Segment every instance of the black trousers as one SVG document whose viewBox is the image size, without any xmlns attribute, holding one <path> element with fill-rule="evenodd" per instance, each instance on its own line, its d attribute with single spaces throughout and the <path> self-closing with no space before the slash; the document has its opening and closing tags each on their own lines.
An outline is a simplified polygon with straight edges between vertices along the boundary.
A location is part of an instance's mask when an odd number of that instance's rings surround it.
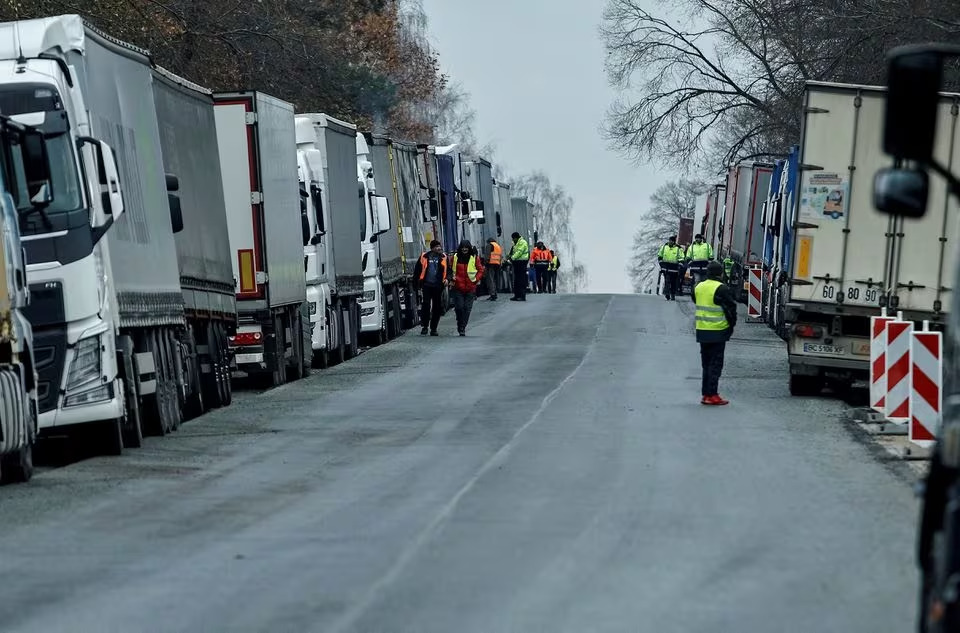
<svg viewBox="0 0 960 633">
<path fill-rule="evenodd" d="M 547 289 L 547 279 L 549 272 L 546 264 L 535 264 L 536 281 L 537 293 L 544 293 Z"/>
<path fill-rule="evenodd" d="M 547 289 L 549 293 L 556 293 L 557 270 L 548 271 L 547 285 Z"/>
<path fill-rule="evenodd" d="M 421 326 L 424 328 L 429 327 L 431 331 L 436 331 L 443 311 L 442 300 L 443 287 L 437 287 L 423 286 L 422 291 L 421 320 Z"/>
<path fill-rule="evenodd" d="M 725 341 L 718 342 L 701 342 L 702 380 L 702 396 L 707 396 L 718 395 L 718 386 L 724 363 Z"/>
<path fill-rule="evenodd" d="M 518 299 L 525 299 L 528 286 L 527 260 L 512 261 L 514 277 L 514 297 Z"/>
<path fill-rule="evenodd" d="M 665 262 L 660 263 L 663 278 L 664 296 L 669 299 L 674 298 L 677 292 L 679 279 L 679 267 L 677 263 Z"/>
<path fill-rule="evenodd" d="M 501 264 L 488 264 L 486 274 L 485 272 L 488 291 L 488 293 L 492 299 L 497 297 L 501 279 Z"/>
</svg>

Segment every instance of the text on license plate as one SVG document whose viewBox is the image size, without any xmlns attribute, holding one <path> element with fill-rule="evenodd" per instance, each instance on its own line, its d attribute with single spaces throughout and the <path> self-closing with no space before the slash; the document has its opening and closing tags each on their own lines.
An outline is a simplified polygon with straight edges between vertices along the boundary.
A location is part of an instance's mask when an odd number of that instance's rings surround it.
<svg viewBox="0 0 960 633">
<path fill-rule="evenodd" d="M 838 346 L 822 344 L 804 343 L 803 346 L 803 350 L 805 353 L 820 354 L 832 354 L 841 355 L 845 353 L 845 348 L 842 346 Z"/>
</svg>

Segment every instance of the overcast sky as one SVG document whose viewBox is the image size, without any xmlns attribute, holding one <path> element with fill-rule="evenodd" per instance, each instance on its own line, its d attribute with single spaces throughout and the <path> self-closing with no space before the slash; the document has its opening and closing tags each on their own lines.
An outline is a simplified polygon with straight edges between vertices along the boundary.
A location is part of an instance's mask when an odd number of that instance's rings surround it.
<svg viewBox="0 0 960 633">
<path fill-rule="evenodd" d="M 441 68 L 470 93 L 472 106 L 477 112 L 476 130 L 479 143 L 493 142 L 496 150 L 494 158 L 514 174 L 542 168 L 576 200 L 573 221 L 579 257 L 587 267 L 591 292 L 631 292 L 625 270 L 632 235 L 637 227 L 638 215 L 655 189 L 672 175 L 649 166 L 635 167 L 608 148 L 598 132 L 606 109 L 616 94 L 608 85 L 603 66 L 604 50 L 598 31 L 605 0 L 579 0 L 559 3 L 555 0 L 422 0 L 430 21 L 431 39 L 440 56 Z"/>
</svg>

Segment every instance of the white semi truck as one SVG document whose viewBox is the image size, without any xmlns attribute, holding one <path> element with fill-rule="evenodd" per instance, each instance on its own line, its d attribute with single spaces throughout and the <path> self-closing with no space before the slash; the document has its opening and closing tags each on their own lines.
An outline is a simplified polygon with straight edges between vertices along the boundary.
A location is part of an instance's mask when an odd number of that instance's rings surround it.
<svg viewBox="0 0 960 633">
<path fill-rule="evenodd" d="M 236 293 L 238 323 L 235 335 L 230 338 L 235 370 L 274 386 L 302 377 L 311 367 L 312 353 L 304 276 L 303 237 L 297 176 L 295 119 L 293 105 L 256 90 L 214 94 L 215 116 L 223 189 Z"/>
<path fill-rule="evenodd" d="M 359 302 L 364 291 L 364 280 L 360 242 L 364 240 L 362 200 L 358 202 L 357 127 L 323 114 L 304 114 L 296 117 L 296 156 L 300 177 L 306 275 L 306 290 L 312 335 L 311 340 L 316 366 L 323 367 L 356 356 L 359 346 L 360 311 Z"/>
<path fill-rule="evenodd" d="M 870 351 L 869 322 L 884 307 L 915 322 L 929 321 L 934 328 L 942 328 L 948 312 L 954 281 L 956 242 L 950 235 L 957 221 L 957 205 L 947 199 L 946 187 L 930 187 L 929 213 L 920 221 L 879 214 L 872 205 L 872 181 L 875 173 L 891 161 L 881 150 L 885 97 L 884 88 L 812 82 L 806 85 L 800 156 L 800 178 L 793 221 L 789 293 L 784 307 L 790 368 L 790 390 L 794 395 L 818 392 L 825 379 L 844 386 L 867 378 Z M 949 148 L 960 146 L 960 127 L 954 125 L 957 117 L 954 107 L 951 119 L 938 126 L 937 151 L 946 154 L 945 163 L 950 164 Z M 943 96 L 942 112 L 948 112 L 955 96 Z"/>
<path fill-rule="evenodd" d="M 29 314 L 34 333 L 40 431 L 45 434 L 64 434 L 90 430 L 101 453 L 119 454 L 125 442 L 136 447 L 141 436 L 140 418 L 169 430 L 179 424 L 177 335 L 184 327 L 184 309 L 174 234 L 182 229 L 182 216 L 168 198 L 167 184 L 175 185 L 175 179 L 165 178 L 152 88 L 153 72 L 147 52 L 99 33 L 75 14 L 0 25 L 0 99 L 3 111 L 45 131 L 53 174 L 54 201 L 41 213 L 33 214 L 21 222 L 32 302 Z M 134 405 L 139 415 L 129 415 Z"/>
<path fill-rule="evenodd" d="M 389 240 L 396 237 L 396 233 L 390 233 L 393 226 L 387 198 L 378 194 L 377 182 L 389 183 L 389 176 L 386 172 L 378 177 L 372 162 L 372 153 L 363 134 L 356 133 L 356 150 L 359 206 L 362 224 L 361 252 L 364 281 L 364 291 L 360 301 L 360 334 L 378 345 L 389 340 L 391 329 L 387 323 L 395 323 L 399 317 L 399 306 L 394 301 L 394 293 L 392 287 L 388 296 L 380 257 L 379 240 L 385 236 Z"/>
<path fill-rule="evenodd" d="M 19 125 L 7 117 L 0 116 L 0 482 L 25 482 L 31 478 L 33 471 L 33 447 L 38 431 L 37 377 L 35 370 L 32 328 L 25 313 L 30 303 L 26 266 L 19 230 L 20 218 L 41 212 L 54 201 L 49 164 L 43 134 L 39 130 Z"/>
</svg>

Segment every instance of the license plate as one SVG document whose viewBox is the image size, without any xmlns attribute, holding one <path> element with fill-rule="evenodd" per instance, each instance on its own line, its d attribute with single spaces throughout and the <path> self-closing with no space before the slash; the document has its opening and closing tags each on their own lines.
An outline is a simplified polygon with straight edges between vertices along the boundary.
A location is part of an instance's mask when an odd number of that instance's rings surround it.
<svg viewBox="0 0 960 633">
<path fill-rule="evenodd" d="M 824 344 L 820 344 L 804 343 L 803 348 L 804 353 L 819 354 L 841 355 L 845 353 L 845 348 L 841 346 L 828 345 Z"/>
<path fill-rule="evenodd" d="M 252 353 L 250 354 L 235 354 L 235 360 L 238 365 L 244 364 L 257 363 L 263 363 L 263 354 Z"/>
</svg>

